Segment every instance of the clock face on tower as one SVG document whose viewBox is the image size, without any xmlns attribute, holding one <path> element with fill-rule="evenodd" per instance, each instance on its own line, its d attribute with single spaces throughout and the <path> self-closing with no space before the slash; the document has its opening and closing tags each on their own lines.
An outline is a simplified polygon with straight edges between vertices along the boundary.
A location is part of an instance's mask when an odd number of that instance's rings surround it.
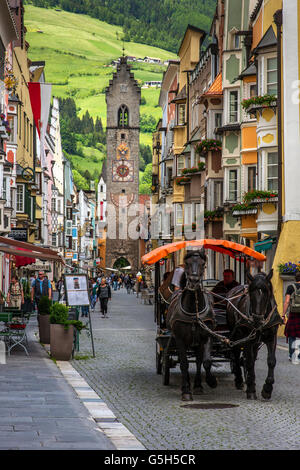
<svg viewBox="0 0 300 470">
<path fill-rule="evenodd" d="M 122 143 L 118 146 L 117 151 L 117 159 L 125 159 L 125 157 L 128 161 L 129 155 L 129 149 L 127 145 L 128 144 Z"/>
<path fill-rule="evenodd" d="M 134 181 L 134 162 L 131 160 L 117 160 L 119 161 L 114 161 L 112 164 L 112 181 L 115 182 L 130 182 Z"/>
</svg>

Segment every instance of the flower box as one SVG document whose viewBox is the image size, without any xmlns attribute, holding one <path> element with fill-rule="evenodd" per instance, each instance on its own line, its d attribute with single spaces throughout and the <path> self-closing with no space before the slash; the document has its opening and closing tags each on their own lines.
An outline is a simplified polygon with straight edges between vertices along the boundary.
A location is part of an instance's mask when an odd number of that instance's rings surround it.
<svg viewBox="0 0 300 470">
<path fill-rule="evenodd" d="M 288 281 L 295 281 L 295 275 L 287 274 L 280 274 L 280 278 L 283 280 Z"/>
<path fill-rule="evenodd" d="M 276 107 L 277 105 L 277 99 L 276 95 L 265 95 L 261 96 L 256 96 L 249 99 L 246 99 L 241 102 L 242 106 L 245 110 L 246 112 L 251 113 L 252 113 L 257 109 L 272 107 Z"/>
</svg>

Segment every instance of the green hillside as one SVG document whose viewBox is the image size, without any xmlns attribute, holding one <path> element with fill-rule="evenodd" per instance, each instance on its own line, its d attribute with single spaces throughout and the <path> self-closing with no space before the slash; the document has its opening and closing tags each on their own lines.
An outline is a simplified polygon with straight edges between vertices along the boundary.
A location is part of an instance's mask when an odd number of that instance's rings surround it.
<svg viewBox="0 0 300 470">
<path fill-rule="evenodd" d="M 26 40 L 31 44 L 28 52 L 31 60 L 35 61 L 42 60 L 46 62 L 45 74 L 47 82 L 53 83 L 52 95 L 63 98 L 72 97 L 75 101 L 81 117 L 88 110 L 95 121 L 97 116 L 101 117 L 103 125 L 106 125 L 105 89 L 115 70 L 110 64 L 122 54 L 122 27 L 111 25 L 88 16 L 51 9 L 40 8 L 26 4 L 25 9 L 25 24 L 27 29 Z M 142 58 L 146 56 L 159 57 L 162 61 L 177 58 L 174 54 L 158 48 L 132 42 L 125 43 L 125 54 Z M 155 88 L 142 89 L 142 97 L 146 103 L 141 106 L 141 113 L 152 117 L 157 121 L 161 115 L 161 110 L 157 105 L 160 90 Z M 165 67 L 141 63 L 133 63 L 133 72 L 141 86 L 145 80 L 161 80 Z M 94 157 L 92 172 L 94 171 L 97 157 L 100 163 L 105 155 L 99 155 L 98 151 L 85 148 L 84 152 L 86 159 L 81 156 L 74 156 L 70 157 L 75 168 L 83 175 L 86 170 L 87 162 Z M 152 138 L 151 133 L 141 133 L 141 143 L 150 145 Z"/>
<path fill-rule="evenodd" d="M 26 1 L 40 7 L 48 8 L 55 7 L 74 13 L 85 14 L 110 24 L 122 26 L 125 39 L 162 48 L 170 51 L 177 52 L 183 35 L 188 24 L 192 24 L 206 31 L 210 29 L 211 21 L 216 9 L 216 0 L 150 0 L 108 0 L 28 0 Z"/>
</svg>

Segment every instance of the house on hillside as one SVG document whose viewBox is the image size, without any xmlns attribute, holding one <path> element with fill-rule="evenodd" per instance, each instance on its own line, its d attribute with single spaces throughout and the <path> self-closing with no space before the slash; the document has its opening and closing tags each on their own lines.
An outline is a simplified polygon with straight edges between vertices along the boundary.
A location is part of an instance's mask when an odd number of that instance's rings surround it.
<svg viewBox="0 0 300 470">
<path fill-rule="evenodd" d="M 158 64 L 162 64 L 161 59 L 159 58 L 155 58 L 146 56 L 145 58 L 144 56 L 144 62 L 149 63 Z"/>
</svg>

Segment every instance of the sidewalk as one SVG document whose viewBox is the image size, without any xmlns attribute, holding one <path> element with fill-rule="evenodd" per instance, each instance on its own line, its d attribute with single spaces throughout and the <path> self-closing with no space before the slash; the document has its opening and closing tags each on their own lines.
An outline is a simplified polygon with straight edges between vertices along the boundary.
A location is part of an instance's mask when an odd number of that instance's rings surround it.
<svg viewBox="0 0 300 470">
<path fill-rule="evenodd" d="M 36 318 L 29 324 L 29 358 L 21 348 L 14 348 L 10 356 L 6 356 L 6 364 L 0 364 L 0 450 L 40 450 L 44 449 L 71 450 L 113 450 L 117 448 L 100 428 L 96 421 L 91 416 L 88 409 L 54 362 L 49 357 L 45 349 L 39 344 L 35 335 L 37 328 Z M 94 403 L 104 403 L 97 395 L 88 399 Z M 73 369 L 67 361 L 66 365 L 69 369 Z M 89 387 L 81 386 L 82 392 Z M 78 385 L 84 385 L 87 383 L 83 382 Z"/>
</svg>

